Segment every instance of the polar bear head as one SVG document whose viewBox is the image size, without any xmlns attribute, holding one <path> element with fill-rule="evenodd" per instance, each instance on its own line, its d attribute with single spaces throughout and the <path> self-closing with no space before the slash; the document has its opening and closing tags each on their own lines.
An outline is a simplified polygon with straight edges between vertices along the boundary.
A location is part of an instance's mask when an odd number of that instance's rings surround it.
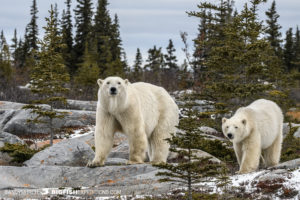
<svg viewBox="0 0 300 200">
<path fill-rule="evenodd" d="M 112 98 L 121 97 L 119 96 L 123 97 L 127 95 L 127 87 L 129 83 L 129 82 L 126 78 L 126 81 L 119 77 L 108 77 L 104 80 L 98 79 L 98 81 L 97 82 L 99 86 L 98 97 L 103 96 Z"/>
<path fill-rule="evenodd" d="M 229 119 L 225 118 L 222 119 L 222 129 L 224 136 L 228 138 L 230 141 L 238 143 L 245 139 L 250 134 L 248 122 L 247 118 L 244 116 L 239 115 L 237 116 L 233 116 L 233 117 Z"/>
</svg>

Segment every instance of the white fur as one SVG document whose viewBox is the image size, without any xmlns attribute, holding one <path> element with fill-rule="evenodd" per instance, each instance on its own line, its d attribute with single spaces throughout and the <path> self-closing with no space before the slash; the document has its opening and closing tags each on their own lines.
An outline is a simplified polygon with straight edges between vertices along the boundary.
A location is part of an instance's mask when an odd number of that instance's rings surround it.
<svg viewBox="0 0 300 200">
<path fill-rule="evenodd" d="M 281 110 L 276 103 L 264 99 L 260 99 L 253 102 L 253 103 L 246 107 L 239 108 L 234 115 L 229 119 L 223 118 L 222 123 L 222 128 L 223 132 L 226 137 L 231 133 L 234 137 L 229 139 L 233 142 L 233 145 L 240 168 L 239 173 L 246 173 L 254 171 L 258 168 L 261 154 L 267 167 L 279 164 L 281 151 L 282 139 L 283 115 Z"/>
<path fill-rule="evenodd" d="M 132 84 L 118 77 L 107 77 L 104 81 L 99 79 L 98 82 L 99 86 L 97 110 L 96 115 L 95 148 L 96 153 L 93 161 L 87 165 L 91 167 L 103 165 L 113 145 L 113 141 L 114 133 L 118 131 L 122 132 L 127 135 L 129 142 L 130 153 L 129 160 L 129 164 L 136 163 L 143 163 L 145 158 L 145 154 L 148 150 L 150 161 L 154 163 L 166 162 L 169 151 L 169 144 L 164 140 L 170 136 L 170 133 L 175 133 L 179 118 L 179 113 L 177 105 L 165 89 L 146 83 L 141 82 Z M 114 86 L 117 90 L 117 95 L 111 95 L 110 90 Z"/>
</svg>

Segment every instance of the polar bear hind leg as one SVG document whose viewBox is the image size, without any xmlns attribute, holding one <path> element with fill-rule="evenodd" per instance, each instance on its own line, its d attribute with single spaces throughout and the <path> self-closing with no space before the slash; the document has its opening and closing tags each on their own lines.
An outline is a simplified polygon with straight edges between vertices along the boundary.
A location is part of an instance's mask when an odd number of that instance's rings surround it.
<svg viewBox="0 0 300 200">
<path fill-rule="evenodd" d="M 280 132 L 276 138 L 271 146 L 266 149 L 263 150 L 263 156 L 265 163 L 266 167 L 274 166 L 278 164 L 280 160 L 282 139 L 282 129 L 280 129 Z"/>
<path fill-rule="evenodd" d="M 171 137 L 171 133 L 175 133 L 176 131 L 176 126 L 170 117 L 165 118 L 161 115 L 159 122 L 159 123 L 154 130 L 150 138 L 149 139 L 150 149 L 148 149 L 152 152 L 148 154 L 152 157 L 150 157 L 150 161 L 155 164 L 160 163 L 165 163 L 169 154 L 169 149 L 170 145 L 166 139 Z"/>
</svg>

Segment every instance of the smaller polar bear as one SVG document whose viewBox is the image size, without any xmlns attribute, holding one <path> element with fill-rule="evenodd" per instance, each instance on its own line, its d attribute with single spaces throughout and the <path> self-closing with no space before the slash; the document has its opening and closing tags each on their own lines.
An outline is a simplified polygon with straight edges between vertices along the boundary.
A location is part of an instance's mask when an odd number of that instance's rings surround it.
<svg viewBox="0 0 300 200">
<path fill-rule="evenodd" d="M 282 111 L 277 104 L 271 101 L 263 99 L 258 99 L 248 106 L 239 108 L 234 115 L 230 119 L 222 118 L 222 130 L 224 135 L 231 141 L 232 141 L 235 152 L 240 168 L 237 173 L 248 173 L 254 171 L 258 168 L 260 156 L 262 156 L 264 162 L 267 167 L 276 165 L 279 163 L 281 151 L 282 141 L 283 117 Z"/>
<path fill-rule="evenodd" d="M 129 145 L 129 160 L 128 164 L 143 163 L 147 150 L 151 162 L 154 163 L 166 162 L 169 151 L 169 144 L 165 139 L 171 137 L 170 133 L 175 133 L 179 118 L 179 112 L 178 107 L 172 98 L 164 88 L 150 84 L 141 82 L 137 83 L 130 83 L 127 79 L 124 80 L 119 77 L 109 77 L 104 80 L 99 79 L 98 82 L 99 87 L 97 108 L 96 115 L 95 142 L 95 157 L 93 161 L 88 163 L 87 167 L 95 167 L 103 165 L 113 145 L 113 140 L 115 132 L 122 132 L 128 137 Z"/>
</svg>

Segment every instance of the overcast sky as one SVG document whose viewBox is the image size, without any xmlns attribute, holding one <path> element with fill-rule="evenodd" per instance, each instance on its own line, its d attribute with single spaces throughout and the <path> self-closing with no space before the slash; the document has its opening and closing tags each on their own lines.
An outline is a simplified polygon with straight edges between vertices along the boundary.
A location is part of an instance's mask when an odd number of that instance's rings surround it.
<svg viewBox="0 0 300 200">
<path fill-rule="evenodd" d="M 192 40 L 197 34 L 198 19 L 187 16 L 186 11 L 193 11 L 197 10 L 197 4 L 201 1 L 191 0 L 109 0 L 109 9 L 111 15 L 118 14 L 120 21 L 120 25 L 121 37 L 123 42 L 123 46 L 126 52 L 129 64 L 132 64 L 135 56 L 136 50 L 139 46 L 142 52 L 144 62 L 147 58 L 147 50 L 155 45 L 164 49 L 167 45 L 169 39 L 172 39 L 177 50 L 178 59 L 181 63 L 184 57 L 181 49 L 183 45 L 180 38 L 180 31 L 188 32 L 190 44 L 192 48 Z M 18 36 L 23 37 L 25 27 L 30 20 L 30 7 L 33 0 L 0 0 L 0 30 L 4 30 L 5 35 L 8 41 L 12 38 L 14 29 L 17 28 Z M 280 15 L 279 21 L 282 26 L 283 34 L 290 27 L 295 27 L 300 24 L 300 0 L 277 0 L 277 10 Z M 39 11 L 38 16 L 39 32 L 41 36 L 44 33 L 41 27 L 45 25 L 44 17 L 48 16 L 48 10 L 51 4 L 57 3 L 60 13 L 65 7 L 64 0 L 37 0 L 38 7 Z M 260 7 L 260 14 L 262 19 L 266 18 L 264 12 L 269 8 L 272 1 L 270 0 L 266 4 Z M 240 10 L 247 0 L 236 0 L 235 6 Z M 77 0 L 72 0 L 74 9 Z M 93 0 L 95 8 L 97 0 Z M 218 0 L 210 0 L 215 2 Z"/>
</svg>

